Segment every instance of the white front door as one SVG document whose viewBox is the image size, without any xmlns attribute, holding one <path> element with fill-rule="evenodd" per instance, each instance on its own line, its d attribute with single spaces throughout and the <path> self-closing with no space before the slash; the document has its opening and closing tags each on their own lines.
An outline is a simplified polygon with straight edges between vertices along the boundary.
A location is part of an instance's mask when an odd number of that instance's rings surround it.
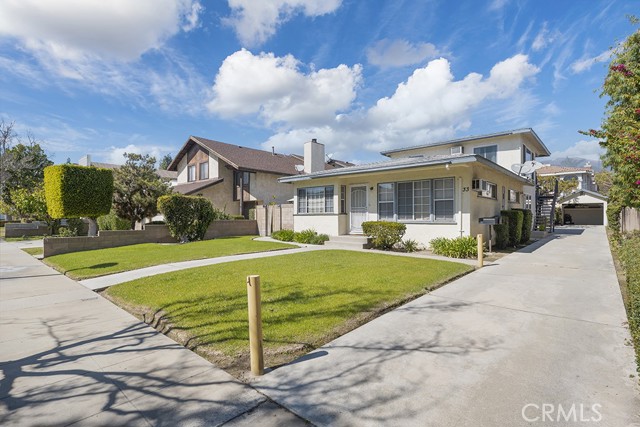
<svg viewBox="0 0 640 427">
<path fill-rule="evenodd" d="M 350 190 L 350 229 L 351 233 L 362 233 L 362 223 L 366 221 L 368 212 L 367 203 L 367 186 L 352 186 Z"/>
</svg>

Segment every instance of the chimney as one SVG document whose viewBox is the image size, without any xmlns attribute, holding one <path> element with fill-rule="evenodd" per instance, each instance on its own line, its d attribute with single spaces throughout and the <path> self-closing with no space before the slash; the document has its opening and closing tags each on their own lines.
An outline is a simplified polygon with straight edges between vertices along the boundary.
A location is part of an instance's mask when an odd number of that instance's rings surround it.
<svg viewBox="0 0 640 427">
<path fill-rule="evenodd" d="M 315 138 L 308 142 L 304 143 L 304 173 L 312 173 L 314 172 L 323 171 L 325 167 L 325 148 L 323 144 L 318 143 Z"/>
<path fill-rule="evenodd" d="M 91 157 L 88 153 L 87 155 L 83 156 L 78 162 L 79 165 L 82 166 L 91 166 Z"/>
</svg>

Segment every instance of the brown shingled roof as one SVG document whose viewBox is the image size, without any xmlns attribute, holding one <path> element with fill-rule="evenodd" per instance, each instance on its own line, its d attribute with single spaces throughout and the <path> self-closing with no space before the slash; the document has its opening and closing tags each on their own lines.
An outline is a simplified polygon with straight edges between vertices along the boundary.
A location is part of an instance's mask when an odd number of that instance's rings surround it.
<svg viewBox="0 0 640 427">
<path fill-rule="evenodd" d="M 179 184 L 172 187 L 174 191 L 183 194 L 188 195 L 193 194 L 208 187 L 219 183 L 224 180 L 221 178 L 212 178 L 214 179 L 203 180 L 185 183 L 186 184 Z"/>
<path fill-rule="evenodd" d="M 583 172 L 592 171 L 592 167 L 585 167 L 579 168 L 575 167 L 553 166 L 546 166 L 541 168 L 536 171 L 538 175 L 551 175 L 569 173 L 578 173 Z"/>
<path fill-rule="evenodd" d="M 299 173 L 294 166 L 304 164 L 303 156 L 295 155 L 290 155 L 261 150 L 230 144 L 195 136 L 191 136 L 176 156 L 168 169 L 173 171 L 177 170 L 178 162 L 186 153 L 191 144 L 189 142 L 197 143 L 236 169 L 266 172 L 283 175 L 295 175 Z M 351 163 L 335 160 L 333 165 L 325 163 L 325 169 L 331 169 L 345 165 L 351 165 Z"/>
</svg>

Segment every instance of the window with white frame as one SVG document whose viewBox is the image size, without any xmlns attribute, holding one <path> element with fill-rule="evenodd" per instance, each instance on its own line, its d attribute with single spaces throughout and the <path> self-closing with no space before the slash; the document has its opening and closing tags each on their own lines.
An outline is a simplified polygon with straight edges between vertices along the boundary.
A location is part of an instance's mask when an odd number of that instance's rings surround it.
<svg viewBox="0 0 640 427">
<path fill-rule="evenodd" d="M 511 189 L 509 189 L 509 202 L 512 203 L 520 203 L 520 194 L 518 191 Z"/>
<path fill-rule="evenodd" d="M 525 195 L 525 209 L 533 210 L 532 209 L 532 196 L 530 195 Z"/>
<path fill-rule="evenodd" d="M 189 165 L 187 169 L 188 174 L 187 178 L 188 182 L 191 182 L 196 180 L 196 165 Z"/>
<path fill-rule="evenodd" d="M 497 145 L 490 145 L 492 146 L 476 147 L 474 149 L 474 154 L 476 154 L 486 158 L 487 159 L 495 163 L 497 162 Z"/>
<path fill-rule="evenodd" d="M 320 187 L 314 187 L 298 188 L 298 214 L 311 213 L 334 213 L 334 208 L 333 204 L 334 186 L 324 186 Z"/>
<path fill-rule="evenodd" d="M 454 189 L 454 178 L 436 179 L 390 183 L 382 183 L 378 185 L 378 216 L 379 220 L 450 222 L 454 220 Z"/>
</svg>

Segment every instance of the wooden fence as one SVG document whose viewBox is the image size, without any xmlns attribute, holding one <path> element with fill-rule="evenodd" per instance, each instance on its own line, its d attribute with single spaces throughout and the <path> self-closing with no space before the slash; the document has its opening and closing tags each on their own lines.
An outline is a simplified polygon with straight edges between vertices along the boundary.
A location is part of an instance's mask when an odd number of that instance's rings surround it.
<svg viewBox="0 0 640 427">
<path fill-rule="evenodd" d="M 256 206 L 256 219 L 260 236 L 268 236 L 272 234 L 272 232 L 284 229 L 293 229 L 293 204 L 286 204 L 282 205 L 278 205 Z"/>
<path fill-rule="evenodd" d="M 624 233 L 633 231 L 640 230 L 640 210 L 634 208 L 624 207 L 620 214 L 620 218 L 621 230 Z"/>
</svg>

